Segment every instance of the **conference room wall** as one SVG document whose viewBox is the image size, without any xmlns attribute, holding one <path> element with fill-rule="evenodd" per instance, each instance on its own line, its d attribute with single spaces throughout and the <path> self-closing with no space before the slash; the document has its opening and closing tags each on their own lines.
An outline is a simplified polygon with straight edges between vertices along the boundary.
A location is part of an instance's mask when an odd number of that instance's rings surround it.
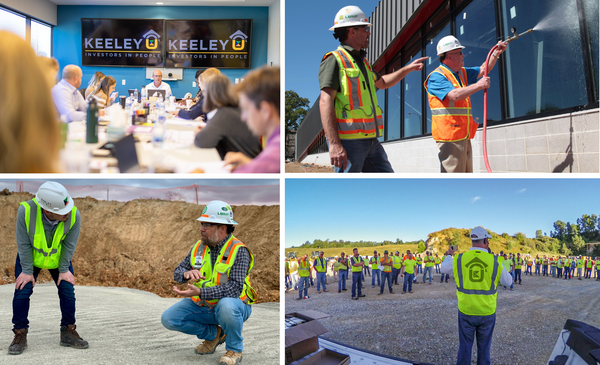
<svg viewBox="0 0 600 365">
<path fill-rule="evenodd" d="M 269 7 L 196 7 L 168 6 L 67 6 L 59 5 L 57 11 L 58 25 L 54 28 L 53 55 L 58 61 L 62 70 L 65 65 L 74 64 L 81 66 L 82 62 L 81 31 L 80 18 L 176 19 L 253 19 L 253 27 L 251 65 L 252 69 L 260 67 L 267 64 Z M 82 87 L 84 87 L 96 71 L 112 76 L 117 82 L 116 91 L 121 95 L 126 95 L 129 88 L 138 88 L 151 82 L 146 76 L 145 68 L 139 67 L 95 67 L 82 67 L 83 73 Z M 181 99 L 188 91 L 194 96 L 198 89 L 192 86 L 197 69 L 184 69 L 182 81 L 166 81 L 170 86 L 174 95 Z M 223 73 L 229 77 L 232 82 L 237 78 L 242 78 L 250 70 L 244 69 L 222 69 Z M 126 79 L 126 85 L 122 86 L 122 79 Z"/>
</svg>

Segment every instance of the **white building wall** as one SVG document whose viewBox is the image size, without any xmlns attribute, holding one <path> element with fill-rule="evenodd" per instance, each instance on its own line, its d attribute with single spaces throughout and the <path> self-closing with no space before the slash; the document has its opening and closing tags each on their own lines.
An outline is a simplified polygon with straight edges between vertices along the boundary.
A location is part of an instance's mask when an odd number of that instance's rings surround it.
<svg viewBox="0 0 600 365">
<path fill-rule="evenodd" d="M 600 115 L 598 109 L 584 111 L 500 125 L 487 128 L 487 140 L 488 158 L 492 172 L 575 172 L 596 173 L 600 171 L 599 147 L 600 135 Z M 440 172 L 437 147 L 431 136 L 427 136 L 403 141 L 391 142 L 383 144 L 394 171 L 398 173 L 416 173 Z M 474 172 L 486 172 L 482 149 L 482 132 L 480 128 L 472 141 Z M 307 156 L 302 162 L 330 166 L 328 153 Z"/>
<path fill-rule="evenodd" d="M 282 18 L 280 0 L 276 0 L 269 6 L 268 35 L 267 65 L 272 66 L 280 66 L 280 35 L 281 31 L 280 20 Z"/>
</svg>

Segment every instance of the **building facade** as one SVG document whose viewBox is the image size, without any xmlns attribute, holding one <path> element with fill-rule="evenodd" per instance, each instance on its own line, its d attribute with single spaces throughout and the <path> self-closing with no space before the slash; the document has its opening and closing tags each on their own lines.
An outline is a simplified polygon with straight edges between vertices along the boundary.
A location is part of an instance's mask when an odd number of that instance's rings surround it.
<svg viewBox="0 0 600 365">
<path fill-rule="evenodd" d="M 380 139 L 396 172 L 440 172 L 437 146 L 431 135 L 431 113 L 423 84 L 429 74 L 440 65 L 436 50 L 437 42 L 444 36 L 453 35 L 465 46 L 465 66 L 481 66 L 489 51 L 498 41 L 512 36 L 510 27 L 516 27 L 518 34 L 533 28 L 531 33 L 512 41 L 490 74 L 491 85 L 488 91 L 487 151 L 491 169 L 495 172 L 599 172 L 599 88 L 598 55 L 599 0 L 381 0 L 370 16 L 373 25 L 367 57 L 379 73 L 388 74 L 420 57 L 429 56 L 423 72 L 412 72 L 394 87 L 376 92 L 378 100 L 384 112 L 384 134 Z M 327 147 L 321 124 L 317 100 L 299 128 L 296 139 L 296 158 L 304 162 L 329 163 Z M 474 120 L 481 125 L 473 141 L 474 171 L 486 172 L 482 150 L 482 136 L 484 93 L 480 91 L 471 96 Z"/>
</svg>

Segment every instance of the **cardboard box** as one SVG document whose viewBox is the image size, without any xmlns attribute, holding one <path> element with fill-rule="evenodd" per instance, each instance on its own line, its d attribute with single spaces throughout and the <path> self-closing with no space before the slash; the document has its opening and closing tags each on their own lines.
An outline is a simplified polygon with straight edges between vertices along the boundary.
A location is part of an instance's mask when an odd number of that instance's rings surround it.
<svg viewBox="0 0 600 365">
<path fill-rule="evenodd" d="M 330 317 L 331 316 L 321 312 L 310 310 L 298 312 L 288 313 L 285 316 L 291 316 L 303 319 L 308 321 L 299 325 L 289 328 L 285 330 L 285 364 L 288 364 L 314 352 L 318 351 L 319 347 L 318 342 L 318 336 L 329 331 L 323 325 L 318 322 L 319 319 Z"/>
<path fill-rule="evenodd" d="M 350 356 L 343 354 L 328 349 L 324 349 L 317 352 L 312 355 L 304 360 L 298 363 L 298 365 L 348 365 L 351 363 Z"/>
</svg>

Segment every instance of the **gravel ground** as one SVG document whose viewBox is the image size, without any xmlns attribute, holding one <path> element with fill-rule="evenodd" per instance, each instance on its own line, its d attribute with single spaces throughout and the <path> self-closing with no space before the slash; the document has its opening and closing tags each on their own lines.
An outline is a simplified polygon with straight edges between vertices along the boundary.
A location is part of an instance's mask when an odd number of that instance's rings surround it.
<svg viewBox="0 0 600 365">
<path fill-rule="evenodd" d="M 347 281 L 348 292 L 337 293 L 337 282 L 328 286 L 329 293 L 316 294 L 316 288 L 310 287 L 308 300 L 296 300 L 298 291 L 291 291 L 285 294 L 285 313 L 309 309 L 318 310 L 333 316 L 320 321 L 330 331 L 322 336 L 358 348 L 408 360 L 442 365 L 455 363 L 459 345 L 457 322 L 458 313 L 455 285 L 452 277 L 448 283 L 440 283 L 440 275 L 435 273 L 433 285 L 423 284 L 413 285 L 413 293 L 401 295 L 402 285 L 393 285 L 394 294 L 390 294 L 386 289 L 384 295 L 379 296 L 379 287 L 371 288 L 371 278 L 367 276 L 363 292 L 367 296 L 356 301 L 351 300 L 351 280 Z M 514 291 L 499 289 L 496 324 L 493 336 L 491 354 L 492 364 L 546 364 L 559 335 L 567 319 L 574 319 L 600 328 L 600 282 L 590 279 L 567 281 L 550 277 L 533 276 L 523 276 L 523 285 L 516 285 Z M 476 364 L 476 343 L 473 347 L 473 364 Z"/>
</svg>

